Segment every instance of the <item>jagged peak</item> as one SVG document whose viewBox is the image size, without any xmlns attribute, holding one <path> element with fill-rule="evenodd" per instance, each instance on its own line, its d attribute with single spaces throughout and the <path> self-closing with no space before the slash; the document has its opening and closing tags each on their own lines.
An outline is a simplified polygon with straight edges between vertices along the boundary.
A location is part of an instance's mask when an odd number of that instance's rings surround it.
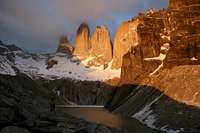
<svg viewBox="0 0 200 133">
<path fill-rule="evenodd" d="M 96 26 L 96 28 L 92 35 L 93 36 L 96 32 L 101 31 L 107 32 L 110 33 L 110 32 L 109 28 L 105 25 L 100 25 Z"/>
<path fill-rule="evenodd" d="M 108 30 L 108 27 L 105 25 L 98 25 L 97 27 L 96 25 L 96 29 L 104 29 Z"/>
<path fill-rule="evenodd" d="M 87 23 L 83 22 L 79 27 L 77 31 L 76 40 L 76 45 L 75 49 L 73 53 L 75 56 L 84 57 L 85 57 L 89 56 L 89 52 L 91 47 L 90 44 L 90 29 Z"/>
<path fill-rule="evenodd" d="M 57 51 L 57 52 L 64 53 L 70 56 L 72 55 L 74 49 L 70 43 L 68 39 L 67 35 L 62 35 L 59 40 L 59 45 Z"/>
<path fill-rule="evenodd" d="M 69 43 L 69 41 L 67 35 L 62 35 L 59 40 L 59 44 L 68 43 Z"/>
<path fill-rule="evenodd" d="M 90 33 L 90 29 L 88 24 L 85 22 L 84 22 L 81 24 L 80 25 L 77 31 L 77 36 L 81 34 L 83 31 L 87 30 L 88 32 L 89 33 Z"/>
</svg>

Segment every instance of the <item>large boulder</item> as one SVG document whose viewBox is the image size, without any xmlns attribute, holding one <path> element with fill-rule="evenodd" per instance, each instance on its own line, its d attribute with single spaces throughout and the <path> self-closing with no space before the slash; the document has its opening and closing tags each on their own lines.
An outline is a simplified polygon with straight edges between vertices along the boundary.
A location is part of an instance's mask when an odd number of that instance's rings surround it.
<svg viewBox="0 0 200 133">
<path fill-rule="evenodd" d="M 112 59 L 112 44 L 110 34 L 108 28 L 104 26 L 97 26 L 97 27 L 91 38 L 91 56 L 93 56 L 97 58 L 101 58 L 105 64 L 105 62 L 110 62 Z"/>
<path fill-rule="evenodd" d="M 88 24 L 84 23 L 82 23 L 78 29 L 77 31 L 76 38 L 76 46 L 73 54 L 76 56 L 85 57 L 89 56 L 90 53 L 89 52 L 91 47 L 90 44 L 90 30 Z"/>
<path fill-rule="evenodd" d="M 57 52 L 64 53 L 70 56 L 71 56 L 73 52 L 73 48 L 70 44 L 69 40 L 68 40 L 67 36 L 62 36 L 59 41 L 59 45 L 57 51 Z"/>
<path fill-rule="evenodd" d="M 51 69 L 53 66 L 58 64 L 58 61 L 53 59 L 51 59 L 47 61 L 47 65 L 46 69 Z"/>
</svg>

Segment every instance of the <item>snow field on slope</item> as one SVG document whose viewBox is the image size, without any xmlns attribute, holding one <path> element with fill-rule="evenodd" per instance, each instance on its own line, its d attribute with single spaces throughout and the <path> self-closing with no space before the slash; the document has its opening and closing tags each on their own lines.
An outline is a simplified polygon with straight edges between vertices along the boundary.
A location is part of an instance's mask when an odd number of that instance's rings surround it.
<svg viewBox="0 0 200 133">
<path fill-rule="evenodd" d="M 58 64 L 54 65 L 53 68 L 49 69 L 46 69 L 47 66 L 46 63 L 47 58 L 43 58 L 36 60 L 32 59 L 32 57 L 28 58 L 23 58 L 19 56 L 16 57 L 15 63 L 18 68 L 19 69 L 30 76 L 31 77 L 35 76 L 36 77 L 38 76 L 52 80 L 53 79 L 70 78 L 85 81 L 83 80 L 94 81 L 102 81 L 114 78 L 115 77 L 119 77 L 121 72 L 121 70 L 114 70 L 110 69 L 111 65 L 111 61 L 108 68 L 104 70 L 103 67 L 103 65 L 99 67 L 87 67 L 82 63 L 81 62 L 79 63 L 71 60 L 65 56 L 58 56 L 58 55 L 54 57 L 51 59 L 58 61 Z M 81 61 L 84 62 L 84 61 L 85 60 Z M 89 59 L 84 59 L 87 60 Z"/>
</svg>

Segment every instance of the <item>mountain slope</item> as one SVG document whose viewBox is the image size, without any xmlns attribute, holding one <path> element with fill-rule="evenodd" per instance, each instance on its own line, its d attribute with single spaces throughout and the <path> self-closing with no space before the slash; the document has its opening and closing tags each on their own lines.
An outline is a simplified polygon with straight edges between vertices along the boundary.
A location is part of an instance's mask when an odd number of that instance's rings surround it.
<svg viewBox="0 0 200 133">
<path fill-rule="evenodd" d="M 77 80 L 102 81 L 114 78 L 115 77 L 119 77 L 120 75 L 120 69 L 116 70 L 112 70 L 110 67 L 112 62 L 106 67 L 102 65 L 98 67 L 91 67 L 87 66 L 87 64 L 91 59 L 92 61 L 92 57 L 88 57 L 81 60 L 75 57 L 70 58 L 67 54 L 60 53 L 52 54 L 31 54 L 23 51 L 18 48 L 18 49 L 11 50 L 9 45 L 0 45 L 0 59 L 1 63 L 0 64 L 1 74 L 11 75 L 15 75 L 15 70 L 12 68 L 15 67 L 30 77 L 34 79 L 41 78 L 52 80 L 54 79 L 69 78 L 75 79 Z M 50 67 L 52 68 L 47 69 L 49 60 L 50 61 L 52 61 L 57 62 Z"/>
</svg>

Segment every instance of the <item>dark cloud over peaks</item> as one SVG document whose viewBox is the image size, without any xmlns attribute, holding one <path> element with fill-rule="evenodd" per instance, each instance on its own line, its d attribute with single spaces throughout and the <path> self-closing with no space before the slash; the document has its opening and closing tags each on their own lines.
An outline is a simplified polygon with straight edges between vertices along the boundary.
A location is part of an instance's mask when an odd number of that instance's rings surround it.
<svg viewBox="0 0 200 133">
<path fill-rule="evenodd" d="M 84 20 L 91 26 L 92 32 L 97 25 L 107 25 L 111 31 L 113 37 L 117 27 L 123 20 L 129 19 L 135 16 L 140 11 L 146 10 L 150 8 L 164 8 L 168 6 L 168 0 L 103 0 L 0 0 L 0 39 L 9 43 L 16 43 L 21 47 L 32 52 L 51 52 L 56 49 L 59 37 L 64 34 L 68 35 L 71 41 L 73 41 L 78 27 Z"/>
</svg>

